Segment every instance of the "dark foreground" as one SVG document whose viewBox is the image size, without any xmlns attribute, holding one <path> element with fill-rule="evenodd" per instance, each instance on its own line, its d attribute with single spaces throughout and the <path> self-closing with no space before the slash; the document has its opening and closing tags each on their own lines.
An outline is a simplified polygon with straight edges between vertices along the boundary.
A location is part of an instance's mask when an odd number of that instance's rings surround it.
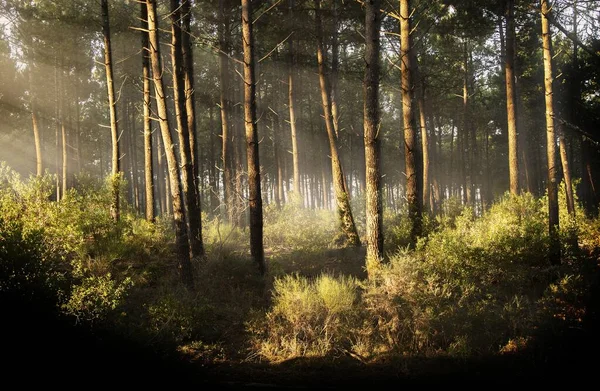
<svg viewBox="0 0 600 391">
<path fill-rule="evenodd" d="M 508 355 L 472 359 L 428 358 L 394 359 L 375 365 L 366 365 L 352 358 L 341 355 L 334 362 L 330 359 L 296 359 L 276 365 L 247 363 L 237 364 L 205 364 L 185 361 L 174 353 L 164 353 L 108 333 L 73 324 L 73 320 L 59 317 L 50 307 L 18 297 L 0 297 L 2 312 L 2 384 L 20 388 L 32 385 L 69 387 L 177 386 L 186 385 L 202 388 L 345 388 L 435 384 L 480 384 L 489 386 L 504 385 L 556 385 L 595 384 L 599 365 L 600 334 L 598 317 L 600 300 L 598 278 L 587 299 L 586 317 L 582 328 L 562 330 L 558 335 L 540 340 L 528 350 Z"/>
</svg>

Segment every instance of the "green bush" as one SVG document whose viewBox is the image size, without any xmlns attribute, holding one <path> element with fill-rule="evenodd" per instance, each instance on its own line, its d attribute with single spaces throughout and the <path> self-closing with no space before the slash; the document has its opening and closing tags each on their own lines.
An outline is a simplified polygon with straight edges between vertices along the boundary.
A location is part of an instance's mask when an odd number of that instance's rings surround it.
<svg viewBox="0 0 600 391">
<path fill-rule="evenodd" d="M 271 360 L 278 360 L 301 356 L 323 356 L 331 353 L 337 349 L 342 350 L 351 348 L 353 336 L 360 325 L 358 283 L 354 278 L 344 277 L 335 278 L 329 275 L 321 275 L 314 280 L 296 275 L 288 275 L 275 280 L 273 292 L 273 305 L 263 324 L 264 335 L 259 335 L 258 349 L 261 355 Z"/>
<path fill-rule="evenodd" d="M 105 320 L 108 316 L 122 305 L 128 290 L 132 284 L 131 278 L 127 277 L 122 281 L 118 282 L 112 278 L 111 273 L 100 276 L 88 276 L 83 278 L 81 282 L 73 287 L 71 295 L 68 300 L 62 307 L 67 314 L 75 316 L 78 320 L 90 322 L 101 321 Z"/>
<path fill-rule="evenodd" d="M 491 208 L 483 217 L 475 219 L 468 208 L 454 218 L 453 224 L 444 224 L 420 242 L 415 252 L 401 251 L 391 257 L 389 264 L 383 266 L 366 291 L 365 302 L 376 322 L 371 328 L 376 340 L 374 344 L 384 350 L 414 353 L 429 353 L 441 350 L 453 354 L 481 353 L 495 351 L 510 338 L 528 329 L 535 311 L 535 301 L 529 297 L 539 297 L 553 276 L 546 258 L 548 243 L 546 218 L 541 210 L 541 204 L 530 195 L 526 194 L 518 197 L 506 196 Z"/>
</svg>

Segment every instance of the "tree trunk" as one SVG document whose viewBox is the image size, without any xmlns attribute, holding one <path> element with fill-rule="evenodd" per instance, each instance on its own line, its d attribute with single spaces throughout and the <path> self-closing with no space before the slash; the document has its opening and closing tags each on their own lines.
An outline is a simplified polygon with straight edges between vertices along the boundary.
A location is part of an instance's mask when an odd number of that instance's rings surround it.
<svg viewBox="0 0 600 391">
<path fill-rule="evenodd" d="M 62 150 L 62 197 L 65 198 L 67 193 L 68 183 L 68 167 L 67 132 L 65 124 L 64 111 L 64 107 L 61 111 L 61 120 L 60 118 L 61 126 Z"/>
<path fill-rule="evenodd" d="M 401 45 L 401 78 L 402 100 L 402 107 L 404 131 L 406 186 L 406 197 L 408 204 L 409 219 L 411 224 L 411 245 L 416 245 L 417 238 L 421 235 L 421 197 L 418 185 L 418 178 L 419 174 L 417 168 L 418 152 L 416 138 L 416 129 L 414 121 L 415 117 L 413 107 L 412 71 L 411 40 L 410 34 L 411 30 L 409 0 L 400 0 L 400 23 Z"/>
<path fill-rule="evenodd" d="M 218 195 L 219 193 L 218 182 L 215 168 L 217 164 L 215 156 L 215 129 L 213 109 L 214 106 L 211 104 L 209 108 L 209 146 L 210 144 L 209 153 L 209 188 L 210 193 L 209 197 L 210 203 L 210 209 L 212 215 L 219 207 L 219 199 Z"/>
<path fill-rule="evenodd" d="M 379 131 L 380 127 L 379 92 L 379 82 L 380 74 L 379 55 L 380 47 L 379 38 L 381 21 L 380 10 L 380 0 L 366 0 L 365 5 L 365 39 L 366 43 L 365 56 L 364 99 L 364 132 L 366 179 L 366 229 L 367 251 L 366 265 L 369 272 L 383 259 L 383 214 L 381 180 L 380 145 Z"/>
<path fill-rule="evenodd" d="M 106 74 L 107 88 L 109 103 L 112 152 L 112 157 L 111 162 L 112 166 L 111 189 L 111 214 L 114 221 L 118 222 L 120 217 L 119 202 L 120 167 L 119 156 L 119 143 L 118 124 L 115 93 L 114 86 L 110 29 L 108 9 L 108 0 L 101 0 L 103 27 L 104 49 L 104 62 Z"/>
<path fill-rule="evenodd" d="M 232 168 L 233 162 L 233 147 L 231 139 L 231 131 L 229 121 L 231 106 L 229 96 L 229 66 L 227 57 L 229 52 L 229 38 L 230 30 L 229 17 L 225 13 L 225 0 L 219 0 L 219 14 L 220 24 L 218 33 L 219 41 L 220 99 L 221 128 L 222 148 L 222 163 L 223 179 L 225 214 L 229 222 L 233 224 L 234 197 Z"/>
<path fill-rule="evenodd" d="M 294 71 L 294 37 L 290 37 L 288 45 L 289 55 L 288 80 L 288 103 L 290 122 L 292 149 L 293 175 L 293 190 L 297 199 L 301 200 L 302 196 L 300 190 L 299 155 L 298 152 L 297 127 L 296 129 L 294 84 L 295 78 Z M 294 0 L 289 0 L 289 17 L 290 23 L 294 23 Z"/>
<path fill-rule="evenodd" d="M 510 193 L 513 195 L 518 195 L 519 189 L 519 178 L 518 155 L 517 147 L 518 143 L 517 134 L 516 107 L 515 82 L 516 75 L 514 71 L 515 55 L 515 34 L 514 11 L 514 0 L 506 0 L 506 47 L 505 70 L 506 96 L 508 135 L 508 136 Z"/>
<path fill-rule="evenodd" d="M 421 131 L 422 153 L 423 173 L 422 177 L 423 185 L 423 192 L 422 202 L 424 211 L 431 213 L 433 212 L 433 205 L 431 204 L 432 200 L 430 198 L 430 163 L 429 144 L 426 120 L 425 107 L 425 89 L 424 80 L 420 80 L 419 82 L 421 86 L 420 91 L 417 95 L 417 99 L 419 112 L 419 122 Z M 417 65 L 415 62 L 415 69 L 417 69 Z"/>
<path fill-rule="evenodd" d="M 256 100 L 254 65 L 254 40 L 253 33 L 251 0 L 241 0 L 242 12 L 242 34 L 244 61 L 244 111 L 248 173 L 249 202 L 250 216 L 250 242 L 252 259 L 257 263 L 260 273 L 264 274 L 266 270 L 263 243 L 263 218 L 259 156 L 259 150 L 256 120 Z"/>
<path fill-rule="evenodd" d="M 541 0 L 542 34 L 544 73 L 545 101 L 546 123 L 547 147 L 548 179 L 547 185 L 549 213 L 550 257 L 551 264 L 560 264 L 561 253 L 559 234 L 558 180 L 557 175 L 555 143 L 554 117 L 553 108 L 553 89 L 551 36 L 547 14 L 550 12 L 547 0 Z"/>
<path fill-rule="evenodd" d="M 60 129 L 61 101 L 62 101 L 61 90 L 59 74 L 59 68 L 58 59 L 59 58 L 55 57 L 55 67 L 54 69 L 55 73 L 54 77 L 55 95 L 56 102 L 55 107 L 55 167 L 55 179 L 56 197 L 56 201 L 60 201 L 61 197 L 60 177 L 60 163 L 61 157 L 60 144 L 60 140 L 59 133 Z"/>
<path fill-rule="evenodd" d="M 182 39 L 181 19 L 182 15 L 179 0 L 171 0 L 171 48 L 173 83 L 173 96 L 179 146 L 179 153 L 181 168 L 181 175 L 182 193 L 187 223 L 190 258 L 202 257 L 204 253 L 201 234 L 200 213 L 197 196 L 196 185 L 192 160 L 192 151 L 190 145 L 190 131 L 188 127 L 188 117 L 186 105 L 186 96 Z"/>
<path fill-rule="evenodd" d="M 154 83 L 157 109 L 162 138 L 166 156 L 170 189 L 172 200 L 172 209 L 175 226 L 176 244 L 179 264 L 178 265 L 181 279 L 188 288 L 193 289 L 194 285 L 192 266 L 189 256 L 189 245 L 187 235 L 185 214 L 182 205 L 181 185 L 177 160 L 175 153 L 175 146 L 172 139 L 169 126 L 166 97 L 162 77 L 163 71 L 161 61 L 156 6 L 156 0 L 146 0 L 148 15 L 149 42 L 153 81 Z"/>
<path fill-rule="evenodd" d="M 317 54 L 319 78 L 323 110 L 330 148 L 333 181 L 339 216 L 341 221 L 341 229 L 346 238 L 347 244 L 354 246 L 360 246 L 360 241 L 354 221 L 353 215 L 351 209 L 349 196 L 345 183 L 344 175 L 340 161 L 335 133 L 333 127 L 333 123 L 325 69 L 325 55 L 323 45 L 323 34 L 321 18 L 321 0 L 316 0 L 316 11 L 315 15 L 317 39 Z"/>
<path fill-rule="evenodd" d="M 336 137 L 340 138 L 339 119 L 338 94 L 338 79 L 339 57 L 338 25 L 338 16 L 337 1 L 332 1 L 332 24 L 333 30 L 331 36 L 331 47 L 332 57 L 330 79 L 331 83 L 331 110 L 334 129 Z"/>
<path fill-rule="evenodd" d="M 30 43 L 30 60 L 28 66 L 28 76 L 30 99 L 30 108 L 31 114 L 35 148 L 36 156 L 36 174 L 38 177 L 43 175 L 43 161 L 42 154 L 41 141 L 38 118 L 37 114 L 35 96 L 33 89 L 34 82 L 33 81 L 33 50 L 31 40 Z"/>
<path fill-rule="evenodd" d="M 575 217 L 575 207 L 571 175 L 570 166 L 568 158 L 564 134 L 562 130 L 560 124 L 558 129 L 559 139 L 559 151 L 561 160 L 562 168 L 565 184 L 566 193 L 567 209 L 570 216 Z"/>
<path fill-rule="evenodd" d="M 193 48 L 191 36 L 191 0 L 181 0 L 182 27 L 181 34 L 181 42 L 183 62 L 184 93 L 189 145 L 192 176 L 191 180 L 189 184 L 192 197 L 190 207 L 190 211 L 188 215 L 191 222 L 191 244 L 192 252 L 197 256 L 204 257 L 204 248 L 202 238 L 201 209 L 201 202 L 199 188 L 199 163 L 197 155 L 196 124 L 194 71 Z"/>
<path fill-rule="evenodd" d="M 150 77 L 149 39 L 148 34 L 148 17 L 146 3 L 140 3 L 141 8 L 142 40 L 142 55 L 143 87 L 143 123 L 144 145 L 144 162 L 145 184 L 145 216 L 147 221 L 154 222 L 155 218 L 154 201 L 154 182 L 152 162 L 152 128 L 150 116 L 151 110 Z"/>
</svg>

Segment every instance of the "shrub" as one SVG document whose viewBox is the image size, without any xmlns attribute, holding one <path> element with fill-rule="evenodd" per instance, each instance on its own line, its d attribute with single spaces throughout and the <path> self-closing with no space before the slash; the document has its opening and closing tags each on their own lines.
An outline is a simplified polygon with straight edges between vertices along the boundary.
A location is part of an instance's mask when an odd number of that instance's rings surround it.
<svg viewBox="0 0 600 391">
<path fill-rule="evenodd" d="M 277 360 L 300 356 L 324 356 L 338 349 L 342 350 L 352 347 L 352 337 L 360 324 L 358 304 L 358 284 L 355 279 L 341 276 L 337 278 L 327 275 L 321 275 L 314 280 L 296 275 L 287 275 L 274 281 L 272 310 L 267 314 L 264 326 L 266 330 L 265 335 L 259 335 L 259 350 L 261 355 L 272 360 Z"/>
<path fill-rule="evenodd" d="M 366 305 L 376 322 L 370 328 L 375 340 L 373 344 L 387 350 L 410 353 L 432 353 L 440 350 L 458 355 L 496 351 L 498 347 L 529 328 L 535 311 L 535 302 L 530 296 L 539 297 L 554 274 L 546 261 L 548 241 L 546 220 L 538 201 L 528 194 L 516 197 L 506 195 L 483 216 L 477 220 L 467 208 L 449 224 L 442 224 L 437 230 L 421 241 L 414 252 L 402 251 L 391 257 L 389 264 L 383 266 L 368 286 L 364 297 Z"/>
<path fill-rule="evenodd" d="M 88 276 L 82 279 L 80 283 L 74 286 L 70 297 L 66 303 L 61 306 L 66 313 L 75 316 L 78 321 L 86 321 L 90 322 L 103 321 L 122 304 L 132 283 L 131 279 L 127 277 L 122 281 L 119 282 L 113 279 L 110 273 L 102 276 Z"/>
</svg>

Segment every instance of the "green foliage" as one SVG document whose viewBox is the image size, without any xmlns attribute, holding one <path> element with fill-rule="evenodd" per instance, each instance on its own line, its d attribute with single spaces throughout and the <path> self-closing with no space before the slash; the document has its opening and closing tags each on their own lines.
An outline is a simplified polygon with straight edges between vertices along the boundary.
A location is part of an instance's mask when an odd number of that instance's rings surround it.
<svg viewBox="0 0 600 391">
<path fill-rule="evenodd" d="M 360 324 L 358 301 L 358 283 L 354 278 L 344 277 L 335 278 L 329 275 L 321 275 L 314 280 L 296 275 L 287 275 L 274 281 L 273 305 L 264 322 L 263 328 L 266 332 L 258 342 L 258 348 L 261 355 L 272 360 L 277 360 L 300 356 L 321 356 L 329 354 L 336 350 L 343 350 L 352 347 L 352 335 Z"/>
<path fill-rule="evenodd" d="M 264 239 L 265 247 L 274 249 L 283 250 L 299 249 L 306 250 L 327 248 L 338 232 L 338 224 L 337 219 L 334 213 L 330 211 L 305 209 L 295 205 L 290 205 L 286 204 L 281 208 L 277 208 L 272 205 L 266 207 L 264 213 Z"/>
<path fill-rule="evenodd" d="M 207 327 L 209 316 L 209 312 L 214 312 L 214 308 L 201 297 L 190 293 L 186 291 L 181 290 L 176 292 L 163 292 L 145 306 L 147 310 L 147 318 L 149 333 L 152 339 L 159 342 L 177 344 L 202 336 L 202 330 Z"/>
<path fill-rule="evenodd" d="M 393 256 L 369 285 L 365 295 L 366 304 L 378 321 L 371 334 L 379 336 L 374 344 L 384 349 L 402 352 L 434 352 L 440 350 L 459 355 L 494 351 L 507 340 L 528 329 L 535 311 L 535 298 L 540 296 L 553 274 L 546 262 L 547 236 L 547 224 L 539 201 L 526 194 L 518 197 L 506 196 L 491 208 L 483 217 L 475 219 L 468 208 L 450 224 L 443 224 L 425 240 L 421 241 L 415 252 L 402 251 Z"/>
<path fill-rule="evenodd" d="M 132 282 L 131 278 L 127 277 L 122 281 L 118 282 L 113 279 L 110 273 L 100 276 L 87 276 L 78 284 L 74 286 L 70 297 L 66 303 L 61 306 L 66 313 L 74 316 L 79 320 L 91 322 L 105 319 L 110 313 L 118 309 L 123 302 L 127 294 L 128 289 L 132 286 Z"/>
</svg>

